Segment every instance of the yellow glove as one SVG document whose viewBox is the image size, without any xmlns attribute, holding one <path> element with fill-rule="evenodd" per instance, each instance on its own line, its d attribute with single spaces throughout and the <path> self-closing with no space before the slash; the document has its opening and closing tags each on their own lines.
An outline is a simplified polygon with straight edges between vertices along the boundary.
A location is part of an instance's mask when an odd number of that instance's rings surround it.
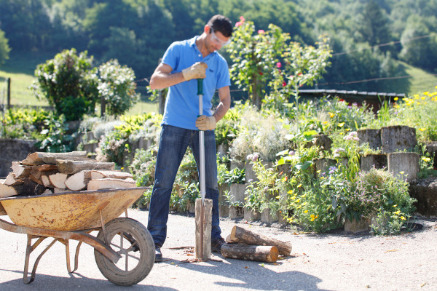
<svg viewBox="0 0 437 291">
<path fill-rule="evenodd" d="M 198 129 L 203 131 L 206 130 L 214 130 L 216 127 L 216 120 L 214 116 L 207 116 L 203 115 L 199 117 L 198 117 L 195 124 Z"/>
<path fill-rule="evenodd" d="M 183 70 L 182 71 L 183 76 L 186 82 L 187 81 L 193 79 L 204 79 L 206 76 L 206 71 L 207 67 L 208 67 L 206 63 L 200 62 L 198 62 Z"/>
</svg>

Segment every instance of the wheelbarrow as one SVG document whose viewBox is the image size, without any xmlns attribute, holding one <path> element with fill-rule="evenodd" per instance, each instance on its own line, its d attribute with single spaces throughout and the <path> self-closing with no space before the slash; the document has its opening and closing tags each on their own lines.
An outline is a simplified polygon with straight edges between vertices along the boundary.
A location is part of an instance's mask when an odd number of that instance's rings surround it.
<svg viewBox="0 0 437 291">
<path fill-rule="evenodd" d="M 37 267 L 42 257 L 57 241 L 65 245 L 67 270 L 70 274 L 77 270 L 79 253 L 82 242 L 94 247 L 95 262 L 103 276 L 116 285 L 128 286 L 136 284 L 144 279 L 153 267 L 155 256 L 155 249 L 152 237 L 142 223 L 127 217 L 127 209 L 145 192 L 145 187 L 125 189 L 106 189 L 93 191 L 67 192 L 56 194 L 45 194 L 37 196 L 15 196 L 0 199 L 0 215 L 8 215 L 13 224 L 0 218 L 0 228 L 11 232 L 27 234 L 27 244 L 23 277 L 24 283 L 28 284 L 34 281 Z M 32 271 L 29 277 L 29 268 L 30 254 L 47 238 L 54 238 L 36 258 Z M 73 270 L 70 261 L 69 240 L 79 241 L 76 249 Z M 90 235 L 93 231 L 98 231 L 97 236 Z M 125 212 L 126 217 L 118 217 Z"/>
</svg>

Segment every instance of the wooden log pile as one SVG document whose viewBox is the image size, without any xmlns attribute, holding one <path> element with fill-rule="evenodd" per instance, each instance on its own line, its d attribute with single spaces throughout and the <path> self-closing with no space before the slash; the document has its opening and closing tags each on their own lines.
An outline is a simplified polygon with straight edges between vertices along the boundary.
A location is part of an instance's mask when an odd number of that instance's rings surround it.
<svg viewBox="0 0 437 291">
<path fill-rule="evenodd" d="M 123 172 L 114 170 L 115 163 L 109 162 L 97 162 L 96 160 L 87 158 L 85 151 L 75 151 L 66 153 L 53 153 L 37 152 L 29 154 L 24 160 L 12 162 L 12 170 L 0 186 L 0 197 L 7 197 L 17 195 L 28 196 L 44 194 L 59 193 L 69 191 L 127 188 L 136 187 L 136 183 L 133 179 L 130 173 Z"/>
<path fill-rule="evenodd" d="M 241 227 L 234 226 L 230 234 L 226 239 L 226 243 L 221 247 L 221 252 L 224 257 L 247 260 L 259 261 L 272 263 L 277 261 L 279 255 L 286 256 L 290 256 L 292 248 L 291 243 L 282 241 L 264 236 L 266 235 L 257 234 Z"/>
</svg>

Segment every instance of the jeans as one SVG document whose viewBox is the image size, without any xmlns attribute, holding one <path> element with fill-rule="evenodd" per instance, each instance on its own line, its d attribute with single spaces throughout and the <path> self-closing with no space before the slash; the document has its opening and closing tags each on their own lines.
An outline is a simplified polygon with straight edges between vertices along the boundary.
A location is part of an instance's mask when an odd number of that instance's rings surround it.
<svg viewBox="0 0 437 291">
<path fill-rule="evenodd" d="M 149 211 L 148 224 L 147 228 L 154 239 L 155 245 L 161 247 L 166 239 L 167 231 L 167 225 L 169 210 L 169 204 L 174 181 L 181 162 L 189 145 L 192 150 L 199 171 L 199 157 L 200 153 L 199 144 L 199 131 L 180 128 L 168 125 L 163 125 L 162 127 L 155 171 L 155 180 L 150 203 Z M 213 199 L 211 241 L 221 237 L 221 230 L 219 226 L 219 216 L 217 172 L 216 150 L 215 135 L 214 131 L 204 131 L 205 151 L 205 172 L 206 198 Z"/>
</svg>

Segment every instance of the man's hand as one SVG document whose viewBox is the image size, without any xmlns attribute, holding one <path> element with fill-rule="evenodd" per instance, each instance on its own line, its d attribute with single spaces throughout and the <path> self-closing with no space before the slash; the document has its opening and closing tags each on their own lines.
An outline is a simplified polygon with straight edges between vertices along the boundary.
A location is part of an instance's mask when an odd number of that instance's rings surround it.
<svg viewBox="0 0 437 291">
<path fill-rule="evenodd" d="M 181 71 L 186 82 L 187 81 L 193 79 L 204 79 L 206 76 L 206 71 L 207 67 L 208 67 L 206 63 L 201 62 L 197 62 L 190 67 L 189 67 Z"/>
<path fill-rule="evenodd" d="M 199 117 L 198 117 L 195 124 L 198 129 L 203 131 L 206 130 L 214 130 L 216 127 L 216 120 L 214 116 L 207 116 L 203 115 Z"/>
</svg>

